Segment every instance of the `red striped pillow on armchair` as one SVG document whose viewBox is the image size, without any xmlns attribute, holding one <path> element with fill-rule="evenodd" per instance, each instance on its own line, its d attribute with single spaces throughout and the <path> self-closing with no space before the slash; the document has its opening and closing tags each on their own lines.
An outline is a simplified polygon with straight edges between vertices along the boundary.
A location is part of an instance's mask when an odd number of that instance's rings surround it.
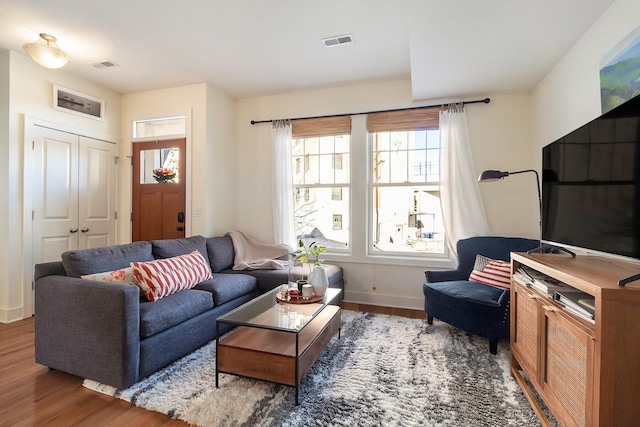
<svg viewBox="0 0 640 427">
<path fill-rule="evenodd" d="M 494 260 L 477 254 L 475 265 L 469 277 L 469 280 L 495 287 L 500 289 L 509 290 L 511 285 L 511 269 L 510 262 L 499 260 Z"/>
<path fill-rule="evenodd" d="M 179 291 L 189 289 L 193 287 L 197 284 L 212 277 L 212 273 L 209 264 L 200 253 L 197 249 L 189 254 L 158 260 L 146 262 L 132 262 L 133 274 L 139 286 L 149 301 L 155 301 L 163 297 Z"/>
</svg>

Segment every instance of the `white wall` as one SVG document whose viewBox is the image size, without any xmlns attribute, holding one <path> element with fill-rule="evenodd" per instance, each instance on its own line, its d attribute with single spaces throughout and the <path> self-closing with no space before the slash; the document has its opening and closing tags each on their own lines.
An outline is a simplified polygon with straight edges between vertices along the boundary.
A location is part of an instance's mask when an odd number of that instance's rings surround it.
<svg viewBox="0 0 640 427">
<path fill-rule="evenodd" d="M 619 42 L 640 25 L 640 3 L 636 0 L 617 0 L 574 46 L 534 90 L 532 106 L 533 128 L 533 149 L 537 152 L 544 146 L 563 136 L 582 125 L 601 115 L 599 72 L 601 58 Z"/>
<path fill-rule="evenodd" d="M 186 229 L 187 235 L 200 235 L 208 236 L 221 235 L 233 228 L 235 223 L 233 198 L 235 189 L 232 177 L 234 173 L 235 109 L 235 100 L 225 93 L 209 85 L 203 83 L 192 85 L 128 94 L 122 96 L 122 157 L 132 156 L 132 122 L 136 120 L 182 115 L 187 115 L 187 184 Z M 128 168 L 120 174 L 120 188 L 119 201 L 124 211 L 131 212 L 131 167 L 128 162 Z M 122 216 L 119 220 L 119 241 L 128 242 L 131 238 L 131 225 L 128 216 Z M 192 217 L 193 209 L 200 209 L 200 217 Z"/>
<path fill-rule="evenodd" d="M 237 169 L 236 174 L 238 194 L 236 204 L 237 228 L 265 242 L 273 242 L 273 220 L 271 202 L 271 169 L 270 124 L 251 125 L 249 121 L 345 113 L 350 113 L 438 104 L 446 100 L 412 101 L 410 79 L 382 83 L 358 85 L 239 100 L 237 119 Z M 491 104 L 473 104 L 466 107 L 476 166 L 475 175 L 486 169 L 520 170 L 532 168 L 535 164 L 528 155 L 531 150 L 529 110 L 530 97 L 527 93 L 492 97 Z M 345 270 L 346 286 L 345 295 L 346 301 L 421 309 L 423 305 L 422 286 L 425 268 L 431 267 L 425 261 L 407 262 L 366 258 L 365 225 L 363 221 L 352 221 L 352 254 L 345 257 L 326 258 L 343 266 Z M 482 185 L 482 190 L 494 235 L 533 237 L 538 236 L 537 194 L 534 183 L 512 177 L 510 181 Z M 356 172 L 364 170 L 366 143 L 365 116 L 354 116 L 352 127 L 353 178 L 363 176 Z M 363 212 L 365 202 L 364 193 L 353 193 L 352 208 Z"/>
<path fill-rule="evenodd" d="M 29 194 L 29 188 L 24 188 L 24 126 L 25 116 L 57 124 L 65 128 L 96 136 L 100 135 L 116 138 L 120 132 L 120 95 L 60 70 L 52 70 L 41 67 L 25 55 L 7 51 L 0 53 L 0 99 L 0 115 L 3 129 L 0 147 L 0 169 L 2 173 L 0 195 L 1 216 L 0 227 L 0 241 L 4 242 L 0 251 L 0 322 L 10 322 L 32 314 L 24 312 L 24 300 L 28 296 L 32 275 L 30 271 L 24 271 L 26 260 L 30 259 L 31 247 L 29 240 L 30 223 L 26 222 L 23 202 Z M 53 88 L 54 84 L 105 100 L 107 111 L 104 122 L 53 109 Z"/>
</svg>

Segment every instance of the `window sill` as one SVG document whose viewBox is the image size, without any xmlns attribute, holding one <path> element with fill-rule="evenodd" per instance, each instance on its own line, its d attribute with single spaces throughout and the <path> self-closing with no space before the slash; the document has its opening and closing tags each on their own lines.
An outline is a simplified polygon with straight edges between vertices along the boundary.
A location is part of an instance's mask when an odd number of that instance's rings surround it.
<svg viewBox="0 0 640 427">
<path fill-rule="evenodd" d="M 343 263 L 375 264 L 382 265 L 392 265 L 412 267 L 418 267 L 428 269 L 452 269 L 456 267 L 456 261 L 445 256 L 437 257 L 410 257 L 382 255 L 354 256 L 350 254 L 328 254 L 322 258 L 328 263 L 332 262 Z"/>
</svg>

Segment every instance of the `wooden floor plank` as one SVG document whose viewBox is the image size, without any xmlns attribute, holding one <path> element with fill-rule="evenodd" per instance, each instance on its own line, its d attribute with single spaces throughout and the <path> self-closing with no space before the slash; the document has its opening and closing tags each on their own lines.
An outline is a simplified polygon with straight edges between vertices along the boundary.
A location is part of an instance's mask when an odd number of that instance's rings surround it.
<svg viewBox="0 0 640 427">
<path fill-rule="evenodd" d="M 0 324 L 0 427 L 57 426 L 149 426 L 172 427 L 189 425 L 179 420 L 173 420 L 165 415 L 135 407 L 121 400 L 100 394 L 82 387 L 82 379 L 65 373 L 49 369 L 35 362 L 34 345 L 34 319 L 31 318 L 9 324 Z M 393 308 L 342 302 L 342 309 L 394 315 L 412 318 L 426 318 L 424 311 Z"/>
</svg>

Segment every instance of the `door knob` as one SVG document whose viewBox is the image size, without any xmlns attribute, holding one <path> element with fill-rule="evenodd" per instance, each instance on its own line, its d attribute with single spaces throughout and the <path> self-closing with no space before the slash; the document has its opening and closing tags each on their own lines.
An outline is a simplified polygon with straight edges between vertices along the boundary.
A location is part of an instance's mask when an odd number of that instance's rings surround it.
<svg viewBox="0 0 640 427">
<path fill-rule="evenodd" d="M 80 231 L 84 233 L 88 232 L 89 230 L 89 228 L 87 227 L 83 227 Z"/>
<path fill-rule="evenodd" d="M 74 227 L 70 228 L 69 232 L 71 233 L 75 233 L 78 232 L 78 228 L 77 227 Z"/>
<path fill-rule="evenodd" d="M 181 232 L 184 231 L 184 227 L 182 226 L 178 226 L 176 229 L 176 230 Z"/>
</svg>

